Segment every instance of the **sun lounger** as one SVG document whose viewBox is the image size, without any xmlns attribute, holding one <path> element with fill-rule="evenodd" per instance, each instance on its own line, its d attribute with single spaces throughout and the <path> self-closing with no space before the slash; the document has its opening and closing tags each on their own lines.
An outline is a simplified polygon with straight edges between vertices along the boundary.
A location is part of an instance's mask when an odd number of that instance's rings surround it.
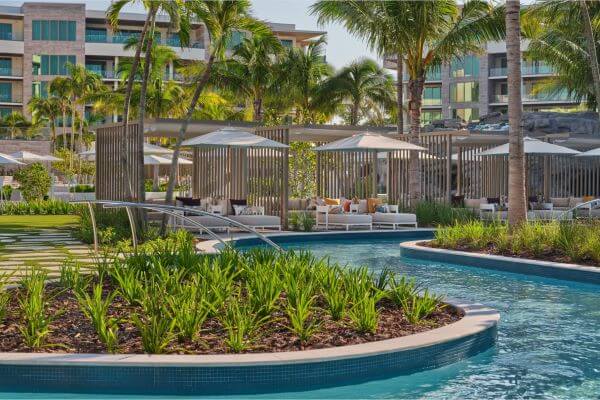
<svg viewBox="0 0 600 400">
<path fill-rule="evenodd" d="M 377 212 L 372 214 L 371 213 L 373 224 L 374 226 L 381 227 L 390 227 L 393 229 L 397 229 L 398 227 L 405 226 L 417 227 L 417 219 L 415 214 L 405 213 L 399 213 L 395 212 L 383 213 Z"/>
<path fill-rule="evenodd" d="M 371 231 L 373 221 L 371 215 L 363 214 L 335 213 L 330 213 L 331 206 L 317 206 L 316 215 L 316 227 L 323 227 L 327 230 L 331 227 L 342 227 L 348 230 L 352 227 L 368 227 Z"/>
</svg>

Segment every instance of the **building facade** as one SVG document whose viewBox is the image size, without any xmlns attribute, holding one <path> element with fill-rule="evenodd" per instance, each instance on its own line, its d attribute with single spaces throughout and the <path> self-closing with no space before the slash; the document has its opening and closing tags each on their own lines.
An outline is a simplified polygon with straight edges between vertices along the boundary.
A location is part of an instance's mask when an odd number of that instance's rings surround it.
<svg viewBox="0 0 600 400">
<path fill-rule="evenodd" d="M 24 2 L 21 7 L 0 6 L 0 117 L 15 111 L 28 115 L 27 103 L 34 96 L 45 96 L 48 83 L 57 76 L 67 74 L 67 63 L 85 64 L 88 69 L 100 75 L 107 86 L 116 89 L 119 79 L 117 73 L 119 61 L 134 54 L 134 50 L 124 50 L 124 44 L 131 36 L 139 36 L 145 20 L 145 14 L 125 13 L 120 15 L 119 31 L 114 31 L 108 23 L 103 10 L 87 10 L 85 4 L 69 4 L 45 2 Z M 158 16 L 156 40 L 167 46 L 171 46 L 183 63 L 207 59 L 208 36 L 204 24 L 193 23 L 189 47 L 181 48 L 177 34 L 170 31 L 167 18 Z M 268 23 L 284 47 L 304 47 L 312 40 L 326 32 L 299 30 L 292 24 Z M 172 63 L 165 72 L 168 79 L 178 80 L 178 75 Z M 245 32 L 236 32 L 229 46 L 234 47 L 245 36 Z"/>
<path fill-rule="evenodd" d="M 491 42 L 486 45 L 482 55 L 470 55 L 428 73 L 423 94 L 422 120 L 424 124 L 437 119 L 457 118 L 466 122 L 477 121 L 480 116 L 493 112 L 506 112 L 508 100 L 506 42 Z M 525 111 L 565 111 L 578 109 L 581 105 L 566 93 L 547 94 L 535 89 L 546 78 L 552 76 L 554 72 L 551 67 L 540 61 L 532 60 L 525 57 L 528 43 L 525 39 L 522 44 L 523 55 L 522 68 L 522 86 L 523 106 Z M 386 58 L 384 66 L 391 69 L 397 68 L 395 59 Z M 405 74 L 404 79 L 405 86 L 409 78 Z"/>
</svg>

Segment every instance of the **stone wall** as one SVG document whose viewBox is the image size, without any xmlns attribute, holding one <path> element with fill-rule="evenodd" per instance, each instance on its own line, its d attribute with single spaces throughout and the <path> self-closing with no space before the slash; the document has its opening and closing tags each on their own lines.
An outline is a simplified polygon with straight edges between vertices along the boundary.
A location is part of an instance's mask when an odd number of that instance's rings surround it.
<svg viewBox="0 0 600 400">
<path fill-rule="evenodd" d="M 29 151 L 38 154 L 46 155 L 51 153 L 51 141 L 33 140 L 0 140 L 0 153 L 9 154 L 19 151 Z"/>
</svg>

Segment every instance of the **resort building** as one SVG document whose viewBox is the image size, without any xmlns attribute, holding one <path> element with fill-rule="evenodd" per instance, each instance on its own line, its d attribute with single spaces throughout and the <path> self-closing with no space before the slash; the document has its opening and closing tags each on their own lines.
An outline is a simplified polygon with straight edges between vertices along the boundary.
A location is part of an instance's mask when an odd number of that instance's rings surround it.
<svg viewBox="0 0 600 400">
<path fill-rule="evenodd" d="M 508 93 L 507 86 L 507 59 L 505 42 L 488 42 L 482 55 L 470 55 L 431 71 L 427 76 L 423 97 L 422 119 L 424 124 L 437 119 L 457 118 L 466 122 L 477 121 L 480 116 L 494 112 L 507 112 Z M 536 85 L 553 74 L 552 68 L 541 61 L 533 60 L 526 57 L 528 43 L 525 39 L 522 43 L 523 58 L 522 65 L 522 85 L 523 107 L 525 111 L 573 111 L 579 107 L 579 102 L 570 97 L 568 93 L 546 94 L 535 90 Z M 386 57 L 384 64 L 386 68 L 396 69 L 395 57 Z M 405 85 L 409 82 L 407 73 L 403 77 Z"/>
<path fill-rule="evenodd" d="M 24 2 L 21 7 L 0 6 L 0 117 L 15 111 L 27 114 L 27 103 L 34 96 L 46 96 L 48 83 L 57 76 L 66 74 L 66 64 L 71 63 L 85 64 L 87 68 L 99 74 L 107 86 L 116 88 L 118 84 L 117 67 L 121 58 L 133 56 L 135 50 L 124 50 L 124 44 L 130 37 L 140 35 L 146 15 L 139 13 L 124 13 L 120 15 L 119 31 L 114 31 L 107 22 L 105 10 L 88 10 L 85 4 L 69 4 L 46 2 Z M 172 47 L 182 62 L 207 59 L 208 36 L 204 24 L 193 24 L 189 47 L 181 48 L 177 34 L 169 30 L 168 18 L 159 15 L 156 39 L 162 44 Z M 304 47 L 311 40 L 326 32 L 299 30 L 292 24 L 268 23 L 285 47 Z M 170 65 L 165 72 L 167 78 L 175 80 L 179 78 L 174 66 Z M 242 40 L 245 32 L 237 32 L 228 45 L 232 48 Z"/>
</svg>

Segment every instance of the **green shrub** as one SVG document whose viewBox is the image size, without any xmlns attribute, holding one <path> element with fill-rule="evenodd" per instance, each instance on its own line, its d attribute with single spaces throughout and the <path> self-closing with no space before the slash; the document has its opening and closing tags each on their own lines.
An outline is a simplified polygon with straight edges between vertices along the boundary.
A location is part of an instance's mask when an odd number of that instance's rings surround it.
<svg viewBox="0 0 600 400">
<path fill-rule="evenodd" d="M 59 215 L 76 214 L 83 208 L 82 205 L 73 204 L 60 200 L 49 199 L 51 200 L 38 200 L 23 202 L 8 202 L 0 203 L 0 215 Z"/>
<path fill-rule="evenodd" d="M 99 243 L 105 245 L 114 245 L 123 240 L 127 240 L 131 238 L 131 230 L 125 209 L 111 210 L 107 210 L 96 207 L 94 211 Z M 93 227 L 91 217 L 87 207 L 82 207 L 78 212 L 81 218 L 77 230 L 74 232 L 76 237 L 85 243 L 93 243 Z"/>
<path fill-rule="evenodd" d="M 13 189 L 11 185 L 4 185 L 1 189 L 0 187 L 1 192 L 1 196 L 0 197 L 4 200 L 10 200 L 10 199 L 12 195 Z"/>
<path fill-rule="evenodd" d="M 72 193 L 91 193 L 95 192 L 95 187 L 92 185 L 81 184 L 77 184 L 68 190 Z"/>
<path fill-rule="evenodd" d="M 452 207 L 448 204 L 429 201 L 422 201 L 417 204 L 414 211 L 417 217 L 418 224 L 421 226 L 446 226 L 458 223 L 462 223 L 478 219 L 478 217 L 472 209 L 464 208 L 456 208 Z"/>
<path fill-rule="evenodd" d="M 300 231 L 311 232 L 314 228 L 316 221 L 314 217 L 310 213 L 304 212 L 295 212 L 290 214 L 288 221 L 290 229 L 294 231 Z"/>
<path fill-rule="evenodd" d="M 25 201 L 41 200 L 48 192 L 51 186 L 52 180 L 48 171 L 41 163 L 34 163 L 18 170 L 14 175 L 14 177 L 19 183 L 21 193 Z"/>
<path fill-rule="evenodd" d="M 53 317 L 47 314 L 48 298 L 45 292 L 45 282 L 47 278 L 47 273 L 38 268 L 31 268 L 21 280 L 21 285 L 24 289 L 23 294 L 19 299 L 19 306 L 23 321 L 23 325 L 19 327 L 20 332 L 26 345 L 32 348 L 39 348 L 44 346 L 46 338 L 51 332 L 50 327 Z"/>
<path fill-rule="evenodd" d="M 438 296 L 431 294 L 427 289 L 420 294 L 415 294 L 403 301 L 402 306 L 405 316 L 409 322 L 415 324 L 419 323 L 424 319 L 431 315 L 436 309 L 443 306 L 442 302 L 443 298 L 442 296 Z"/>
</svg>

